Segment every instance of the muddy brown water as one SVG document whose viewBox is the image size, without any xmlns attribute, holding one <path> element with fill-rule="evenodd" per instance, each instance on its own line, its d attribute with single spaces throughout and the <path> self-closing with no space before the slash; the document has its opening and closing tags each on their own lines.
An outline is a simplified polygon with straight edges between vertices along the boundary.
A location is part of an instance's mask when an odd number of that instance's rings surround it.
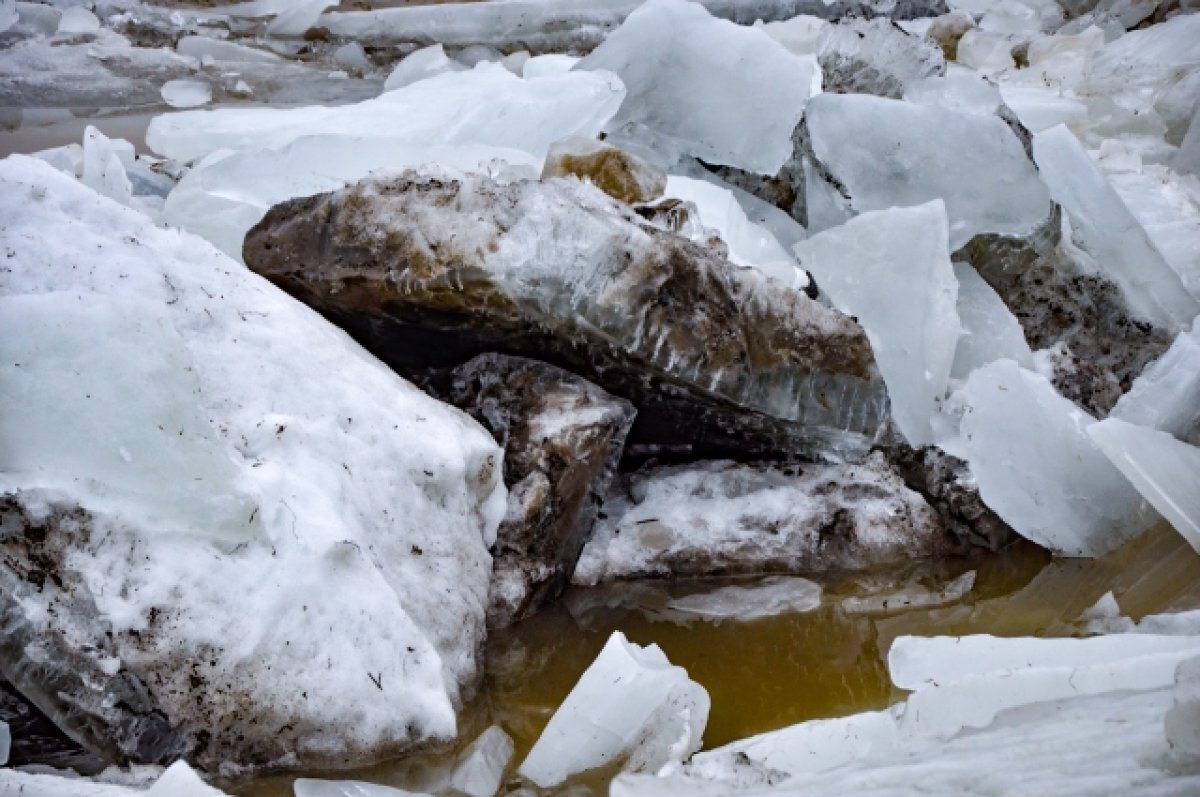
<svg viewBox="0 0 1200 797">
<path fill-rule="evenodd" d="M 1153 612 L 1200 607 L 1200 557 L 1171 529 L 1163 524 L 1102 560 L 1058 560 L 1032 545 L 1020 543 L 1000 553 L 826 583 L 820 609 L 751 621 L 699 622 L 686 626 L 650 619 L 640 608 L 661 605 L 667 598 L 712 587 L 689 583 L 661 584 L 661 590 L 626 587 L 572 591 L 564 601 L 516 628 L 493 634 L 488 650 L 488 673 L 480 697 L 463 713 L 463 745 L 491 723 L 498 723 L 515 739 L 517 752 L 505 778 L 515 786 L 515 769 L 552 715 L 614 630 L 620 630 L 638 644 L 656 643 L 710 693 L 713 704 L 703 743 L 708 748 L 806 720 L 881 708 L 903 699 L 906 694 L 890 686 L 885 659 L 892 641 L 900 635 L 971 634 L 1067 636 L 1081 633 L 1080 615 L 1111 590 L 1124 614 L 1136 619 Z M 882 598 L 898 583 L 937 589 L 968 570 L 976 571 L 975 587 L 959 600 L 923 608 L 891 608 L 873 613 L 855 612 L 845 598 L 872 594 Z M 418 790 L 434 770 L 454 757 L 448 754 L 415 756 L 354 771 L 309 773 L 314 777 L 361 780 Z M 223 784 L 231 793 L 245 797 L 291 797 L 293 776 Z M 613 772 L 605 770 L 572 780 L 554 793 L 604 793 Z"/>
</svg>

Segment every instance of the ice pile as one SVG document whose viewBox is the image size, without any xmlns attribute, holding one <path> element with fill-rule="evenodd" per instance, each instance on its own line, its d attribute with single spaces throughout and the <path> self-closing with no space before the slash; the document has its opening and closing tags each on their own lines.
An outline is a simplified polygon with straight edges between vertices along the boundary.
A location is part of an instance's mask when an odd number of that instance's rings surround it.
<svg viewBox="0 0 1200 797">
<path fill-rule="evenodd" d="M 1 656 L 5 675 L 59 724 L 111 760 L 171 760 L 183 754 L 208 767 L 230 760 L 260 765 L 279 760 L 326 762 L 377 755 L 456 734 L 455 710 L 475 685 L 490 567 L 489 547 L 504 507 L 499 448 L 474 422 L 407 384 L 318 317 L 194 236 L 162 228 L 36 159 L 12 157 L 0 162 L 6 266 L 0 278 L 0 341 L 5 365 L 0 374 L 0 512 L 6 565 L 0 577 L 0 605 L 9 633 Z M 347 725 L 347 699 L 361 708 Z"/>
<path fill-rule="evenodd" d="M 612 795 L 752 793 L 765 795 L 874 794 L 958 793 L 1015 795 L 1061 789 L 1064 783 L 1079 782 L 1088 793 L 1182 793 L 1200 786 L 1200 777 L 1190 770 L 1177 771 L 1170 758 L 1195 754 L 1195 674 L 1200 657 L 1200 639 L 1187 615 L 1151 617 L 1132 632 L 1081 639 L 998 638 L 987 636 L 918 638 L 904 636 L 894 641 L 888 661 L 894 685 L 914 692 L 892 709 L 803 723 L 698 754 L 687 765 L 666 768 L 656 776 L 623 774 L 612 784 Z M 1113 723 L 1120 724 L 1121 734 L 1112 734 Z"/>
<path fill-rule="evenodd" d="M 620 764 L 626 772 L 654 772 L 669 762 L 681 762 L 699 749 L 711 702 L 705 689 L 689 679 L 682 668 L 671 665 L 657 644 L 644 647 L 629 642 L 621 632 L 615 632 L 552 718 L 519 769 L 520 774 L 542 788 L 555 787 L 571 775 L 611 764 Z"/>
</svg>

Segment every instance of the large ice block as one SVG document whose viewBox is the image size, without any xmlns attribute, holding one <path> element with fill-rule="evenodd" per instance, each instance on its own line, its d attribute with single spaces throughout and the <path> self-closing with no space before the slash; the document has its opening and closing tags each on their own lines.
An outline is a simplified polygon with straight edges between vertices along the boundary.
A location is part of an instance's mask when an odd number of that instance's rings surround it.
<svg viewBox="0 0 1200 797">
<path fill-rule="evenodd" d="M 1200 323 L 1193 322 L 1192 328 L 1179 334 L 1161 357 L 1146 367 L 1112 409 L 1110 416 L 1134 424 L 1167 432 L 1192 445 L 1200 445 Z"/>
<path fill-rule="evenodd" d="M 1069 215 L 1076 238 L 1106 276 L 1119 286 L 1132 311 L 1147 321 L 1170 330 L 1180 330 L 1200 314 L 1200 302 L 1188 293 L 1179 276 L 1154 246 L 1142 227 L 1073 134 L 1061 125 L 1037 134 L 1033 140 L 1034 158 L 1051 195 Z"/>
<path fill-rule="evenodd" d="M 1114 549 L 1151 525 L 1158 517 L 1087 436 L 1087 428 L 1096 421 L 1058 393 L 1044 377 L 1024 369 L 1011 360 L 999 360 L 972 372 L 961 394 L 967 408 L 961 422 L 959 440 L 950 445 L 953 452 L 967 459 L 985 502 L 1019 533 L 1059 554 L 1069 556 L 1097 556 Z"/>
<path fill-rule="evenodd" d="M 863 213 L 840 226 L 822 232 L 794 246 L 801 265 L 812 274 L 819 288 L 844 312 L 857 318 L 866 331 L 888 389 L 894 422 L 911 445 L 920 446 L 935 442 L 930 420 L 944 396 L 961 328 L 956 309 L 958 286 L 949 257 L 946 210 L 940 199 L 922 205 Z"/>
<path fill-rule="evenodd" d="M 589 55 L 577 64 L 575 70 L 606 70 L 616 73 L 625 84 L 629 94 L 609 126 L 615 136 L 644 140 L 660 149 L 693 155 L 711 163 L 734 166 L 763 174 L 775 174 L 792 153 L 791 136 L 810 94 L 813 65 L 811 60 L 797 56 L 759 29 L 741 26 L 712 17 L 701 5 L 680 0 L 650 0 L 634 12 Z"/>
<path fill-rule="evenodd" d="M 993 288 L 968 264 L 956 261 L 953 266 L 958 285 L 957 312 L 963 327 L 963 335 L 958 339 L 951 374 L 955 378 L 965 378 L 975 369 L 996 360 L 1005 358 L 1013 360 L 1023 367 L 1032 368 L 1033 355 L 1026 340 L 1020 323 Z"/>
<path fill-rule="evenodd" d="M 711 702 L 704 688 L 688 678 L 686 671 L 670 664 L 658 645 L 643 647 L 629 642 L 620 631 L 616 631 L 556 712 L 519 769 L 519 773 L 544 789 L 555 786 L 571 775 L 623 761 L 623 768 L 629 771 L 653 772 L 669 762 L 680 762 L 699 749 Z"/>
</svg>

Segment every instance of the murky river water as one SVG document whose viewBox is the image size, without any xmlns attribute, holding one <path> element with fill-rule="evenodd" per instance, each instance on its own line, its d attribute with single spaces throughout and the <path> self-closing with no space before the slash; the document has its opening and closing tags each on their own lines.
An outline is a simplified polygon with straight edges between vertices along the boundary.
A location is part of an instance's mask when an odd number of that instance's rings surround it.
<svg viewBox="0 0 1200 797">
<path fill-rule="evenodd" d="M 464 717 L 464 743 L 492 722 L 499 723 L 517 742 L 514 770 L 550 717 L 615 629 L 640 644 L 656 643 L 711 694 L 712 710 L 704 739 L 706 748 L 806 720 L 883 707 L 904 698 L 889 682 L 885 657 L 893 639 L 904 634 L 1072 635 L 1080 632 L 1079 616 L 1111 589 L 1124 614 L 1134 618 L 1168 609 L 1200 607 L 1200 559 L 1171 528 L 1161 525 L 1104 560 L 1053 560 L 1037 547 L 1021 543 L 1001 553 L 828 583 L 819 610 L 747 622 L 697 623 L 684 626 L 647 617 L 670 597 L 712 587 L 684 583 L 635 593 L 630 587 L 570 592 L 566 600 L 522 625 L 492 636 L 488 653 L 489 673 L 481 694 Z M 451 755 L 417 757 L 357 771 L 313 774 L 326 777 L 357 779 L 414 789 Z M 938 588 L 970 569 L 976 572 L 975 588 L 959 600 L 923 608 L 882 608 L 883 599 L 898 586 Z M 283 797 L 291 794 L 292 776 L 225 785 L 243 797 Z M 610 773 L 595 773 L 562 788 L 588 786 L 601 795 Z M 846 599 L 870 595 L 870 602 Z"/>
</svg>

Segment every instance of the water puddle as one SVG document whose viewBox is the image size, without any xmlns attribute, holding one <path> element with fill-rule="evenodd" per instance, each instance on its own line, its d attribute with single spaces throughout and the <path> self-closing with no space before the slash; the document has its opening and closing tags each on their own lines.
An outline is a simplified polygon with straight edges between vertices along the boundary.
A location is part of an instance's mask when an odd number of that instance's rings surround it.
<svg viewBox="0 0 1200 797">
<path fill-rule="evenodd" d="M 827 582 L 820 608 L 813 611 L 748 621 L 700 622 L 685 625 L 663 620 L 662 608 L 670 599 L 715 587 L 715 583 L 628 584 L 600 590 L 575 590 L 560 603 L 520 626 L 493 635 L 488 647 L 488 675 L 480 696 L 463 717 L 464 745 L 491 723 L 499 723 L 516 741 L 515 770 L 553 713 L 615 629 L 639 644 L 656 643 L 711 694 L 712 710 L 704 739 L 706 748 L 801 721 L 881 708 L 905 696 L 891 686 L 884 660 L 893 639 L 905 634 L 1073 635 L 1082 631 L 1078 617 L 1111 590 L 1125 615 L 1138 619 L 1148 613 L 1200 606 L 1200 557 L 1170 528 L 1162 524 L 1103 560 L 1053 560 L 1037 547 L 1022 543 L 997 554 Z M 452 761 L 452 754 L 416 756 L 352 772 L 314 773 L 319 777 L 362 780 L 418 790 Z M 246 797 L 291 797 L 291 778 L 270 778 L 229 786 L 231 792 Z M 597 772 L 569 783 L 557 792 L 604 794 L 612 772 Z M 944 588 L 974 570 L 974 587 L 960 598 Z"/>
</svg>

